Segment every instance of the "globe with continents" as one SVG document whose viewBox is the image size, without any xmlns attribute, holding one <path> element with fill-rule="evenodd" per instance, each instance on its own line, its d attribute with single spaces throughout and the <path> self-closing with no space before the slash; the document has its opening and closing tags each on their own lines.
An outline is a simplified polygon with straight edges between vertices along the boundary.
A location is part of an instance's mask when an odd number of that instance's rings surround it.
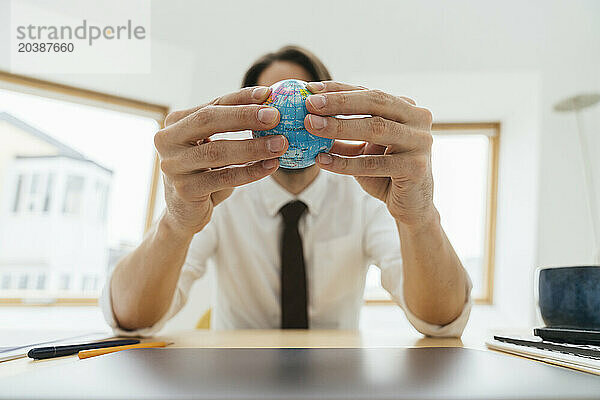
<svg viewBox="0 0 600 400">
<path fill-rule="evenodd" d="M 306 86 L 306 82 L 300 80 L 291 79 L 278 82 L 271 86 L 272 91 L 269 97 L 263 104 L 277 108 L 280 113 L 280 122 L 274 129 L 263 131 L 253 131 L 254 138 L 270 135 L 284 135 L 290 144 L 286 153 L 279 158 L 280 166 L 289 169 L 299 169 L 314 165 L 317 153 L 330 151 L 334 139 L 323 138 L 313 135 L 305 129 L 304 120 L 308 112 L 306 106 L 306 99 L 311 93 Z"/>
</svg>

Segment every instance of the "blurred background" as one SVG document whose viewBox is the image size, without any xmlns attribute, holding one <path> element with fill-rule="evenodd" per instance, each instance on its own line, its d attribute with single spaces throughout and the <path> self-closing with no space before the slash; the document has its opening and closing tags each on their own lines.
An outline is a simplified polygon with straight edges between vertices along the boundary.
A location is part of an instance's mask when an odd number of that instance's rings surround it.
<svg viewBox="0 0 600 400">
<path fill-rule="evenodd" d="M 321 58 L 337 80 L 377 88 L 393 94 L 409 96 L 433 112 L 435 196 L 444 227 L 473 279 L 475 304 L 467 331 L 538 325 L 534 291 L 535 271 L 538 266 L 592 264 L 594 241 L 578 132 L 584 132 L 588 154 L 600 154 L 600 105 L 573 112 L 558 112 L 553 106 L 571 96 L 600 92 L 600 3 L 596 1 L 399 1 L 194 1 L 151 1 L 151 73 L 103 74 L 31 74 L 11 69 L 7 51 L 0 52 L 0 139 L 0 321 L 5 327 L 63 329 L 67 321 L 83 329 L 104 329 L 104 323 L 96 303 L 107 273 L 116 261 L 139 243 L 145 230 L 159 216 L 164 206 L 152 139 L 167 111 L 191 107 L 238 88 L 246 68 L 259 56 L 289 43 L 304 46 Z M 380 287 L 377 268 L 369 269 L 360 329 L 410 329 L 403 315 Z M 164 329 L 192 328 L 212 303 L 211 272 L 195 284 L 188 304 Z M 600 160 L 591 158 L 592 188 L 600 189 Z M 52 7 L 55 14 L 74 12 L 44 2 L 21 0 L 33 7 Z M 126 56 L 112 63 L 129 63 Z"/>
</svg>

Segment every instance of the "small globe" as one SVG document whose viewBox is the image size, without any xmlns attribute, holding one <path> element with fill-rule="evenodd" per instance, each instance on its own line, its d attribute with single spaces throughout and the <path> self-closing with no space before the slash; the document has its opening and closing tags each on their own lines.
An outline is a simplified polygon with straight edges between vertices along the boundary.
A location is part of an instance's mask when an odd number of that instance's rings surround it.
<svg viewBox="0 0 600 400">
<path fill-rule="evenodd" d="M 317 153 L 330 151 L 334 139 L 322 138 L 311 134 L 305 129 L 304 120 L 308 112 L 306 106 L 306 99 L 311 93 L 306 86 L 306 82 L 300 80 L 290 79 L 277 82 L 271 86 L 272 91 L 269 97 L 263 104 L 277 108 L 280 113 L 280 122 L 274 129 L 263 131 L 253 131 L 253 136 L 257 138 L 269 135 L 284 135 L 290 144 L 286 153 L 279 158 L 280 166 L 289 169 L 298 169 L 305 168 L 314 164 Z"/>
</svg>

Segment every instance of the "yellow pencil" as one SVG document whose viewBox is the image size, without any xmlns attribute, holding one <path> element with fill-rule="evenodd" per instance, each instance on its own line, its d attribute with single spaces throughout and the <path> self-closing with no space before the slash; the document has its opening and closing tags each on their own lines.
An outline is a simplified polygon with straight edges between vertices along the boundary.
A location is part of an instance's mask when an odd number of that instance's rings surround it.
<svg viewBox="0 0 600 400">
<path fill-rule="evenodd" d="M 131 345 L 119 346 L 106 348 L 87 350 L 80 351 L 78 354 L 79 359 L 84 359 L 92 357 L 111 353 L 123 350 L 141 348 L 149 348 L 164 347 L 172 343 L 162 342 L 145 342 L 147 343 L 142 343 Z"/>
</svg>

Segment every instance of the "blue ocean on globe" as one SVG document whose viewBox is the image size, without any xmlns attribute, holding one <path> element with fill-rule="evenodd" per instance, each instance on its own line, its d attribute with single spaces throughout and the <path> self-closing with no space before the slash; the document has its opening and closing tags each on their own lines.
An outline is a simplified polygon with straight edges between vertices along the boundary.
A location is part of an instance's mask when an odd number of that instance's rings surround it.
<svg viewBox="0 0 600 400">
<path fill-rule="evenodd" d="M 280 166 L 289 169 L 299 169 L 308 167 L 314 164 L 317 154 L 321 152 L 329 152 L 333 143 L 333 139 L 322 138 L 311 134 L 304 128 L 304 120 L 308 112 L 306 106 L 306 99 L 311 93 L 306 86 L 306 82 L 300 80 L 291 79 L 278 82 L 271 86 L 272 91 L 269 97 L 263 104 L 277 108 L 281 115 L 279 124 L 274 129 L 263 131 L 253 131 L 254 138 L 270 135 L 282 135 L 286 137 L 289 143 L 288 149 L 284 155 L 279 158 Z"/>
</svg>

